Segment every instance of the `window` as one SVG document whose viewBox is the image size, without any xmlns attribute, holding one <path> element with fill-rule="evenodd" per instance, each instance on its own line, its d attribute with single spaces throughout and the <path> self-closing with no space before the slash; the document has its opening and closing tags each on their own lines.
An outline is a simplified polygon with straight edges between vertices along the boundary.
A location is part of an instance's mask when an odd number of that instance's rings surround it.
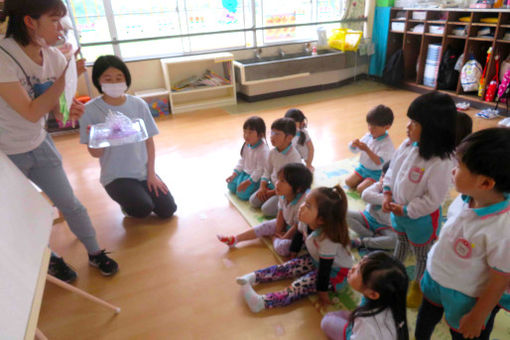
<svg viewBox="0 0 510 340">
<path fill-rule="evenodd" d="M 95 60 L 99 54 L 115 54 L 125 58 L 140 58 L 158 56 L 179 55 L 207 51 L 255 47 L 299 41 L 307 41 L 316 39 L 316 30 L 319 25 L 327 28 L 338 27 L 341 19 L 344 0 L 67 0 L 78 29 L 83 53 L 88 60 Z"/>
</svg>

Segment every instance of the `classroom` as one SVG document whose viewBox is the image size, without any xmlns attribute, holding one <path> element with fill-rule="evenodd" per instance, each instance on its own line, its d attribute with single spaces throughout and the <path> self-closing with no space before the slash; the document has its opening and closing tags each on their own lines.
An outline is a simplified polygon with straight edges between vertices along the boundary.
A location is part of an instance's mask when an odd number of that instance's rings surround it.
<svg viewBox="0 0 510 340">
<path fill-rule="evenodd" d="M 1 311 L 0 339 L 434 339 L 510 339 L 510 137 L 510 1 L 444 0 L 192 0 L 0 0 L 0 185 L 6 189 L 0 197 L 0 217 L 3 231 L 0 292 Z"/>
</svg>

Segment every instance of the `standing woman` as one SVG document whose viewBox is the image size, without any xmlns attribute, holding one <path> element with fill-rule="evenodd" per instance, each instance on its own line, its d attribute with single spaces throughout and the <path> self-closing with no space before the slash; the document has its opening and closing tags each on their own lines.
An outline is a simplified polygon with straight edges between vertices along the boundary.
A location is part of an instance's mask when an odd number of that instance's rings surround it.
<svg viewBox="0 0 510 340">
<path fill-rule="evenodd" d="M 45 119 L 48 113 L 52 112 L 56 117 L 60 117 L 59 98 L 65 88 L 65 70 L 76 65 L 69 66 L 61 52 L 52 46 L 60 39 L 62 30 L 60 20 L 66 13 L 66 8 L 60 0 L 5 0 L 4 12 L 0 14 L 0 21 L 9 20 L 5 39 L 0 40 L 0 148 L 22 172 L 46 194 L 63 214 L 71 230 L 84 245 L 88 253 L 89 264 L 98 268 L 103 275 L 114 275 L 118 269 L 117 263 L 106 255 L 107 253 L 99 247 L 95 231 L 85 208 L 75 196 L 63 168 L 61 158 L 51 138 L 44 129 Z M 66 282 L 73 282 L 78 276 L 61 258 L 52 253 L 50 260 L 49 273 Z M 70 119 L 78 120 L 85 110 L 83 105 L 74 99 L 70 111 Z"/>
</svg>

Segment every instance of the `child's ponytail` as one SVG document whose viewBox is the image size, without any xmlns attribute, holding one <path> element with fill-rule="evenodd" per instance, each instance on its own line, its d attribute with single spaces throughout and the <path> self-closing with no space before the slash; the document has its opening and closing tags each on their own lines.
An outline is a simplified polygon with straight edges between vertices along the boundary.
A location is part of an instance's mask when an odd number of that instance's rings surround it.
<svg viewBox="0 0 510 340">
<path fill-rule="evenodd" d="M 347 197 L 342 188 L 337 184 L 336 186 L 331 188 L 323 187 L 318 188 L 316 198 L 318 209 L 318 215 L 323 221 L 321 227 L 326 236 L 332 241 L 339 243 L 346 247 L 350 244 L 350 241 L 346 219 L 347 209 Z"/>
<path fill-rule="evenodd" d="M 288 110 L 287 111 L 284 117 L 293 119 L 296 122 L 301 123 L 305 122 L 305 126 L 306 125 L 307 119 L 305 115 L 304 115 L 302 111 L 296 108 L 292 108 Z M 298 140 L 298 144 L 303 146 L 306 140 L 306 136 L 304 132 L 300 132 L 300 135 Z"/>
<path fill-rule="evenodd" d="M 353 311 L 349 319 L 350 325 L 354 323 L 356 318 L 373 316 L 389 308 L 394 319 L 397 336 L 397 340 L 409 340 L 409 333 L 407 323 L 406 304 L 406 300 L 408 284 L 408 277 L 405 268 L 402 263 L 395 258 L 382 251 L 376 251 L 364 257 L 361 261 L 360 269 L 364 286 L 371 289 L 379 294 L 379 298 L 373 300 L 366 297 L 366 303 L 360 306 Z"/>
</svg>

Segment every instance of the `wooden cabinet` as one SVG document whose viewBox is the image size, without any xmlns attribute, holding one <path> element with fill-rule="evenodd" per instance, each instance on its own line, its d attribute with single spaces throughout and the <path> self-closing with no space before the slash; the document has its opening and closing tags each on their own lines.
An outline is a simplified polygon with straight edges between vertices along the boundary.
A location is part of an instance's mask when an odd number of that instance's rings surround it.
<svg viewBox="0 0 510 340">
<path fill-rule="evenodd" d="M 420 91 L 438 90 L 437 85 L 433 87 L 423 85 L 428 49 L 430 44 L 437 44 L 441 46 L 440 61 L 448 46 L 464 54 L 463 65 L 471 55 L 484 67 L 486 63 L 488 49 L 492 46 L 492 56 L 488 62 L 486 78 L 488 83 L 496 74 L 495 56 L 499 56 L 502 62 L 510 53 L 510 39 L 503 38 L 508 31 L 507 38 L 510 34 L 510 10 L 500 9 L 438 9 L 392 8 L 390 16 L 390 31 L 388 36 L 387 53 L 387 60 L 397 49 L 404 49 L 404 75 L 406 87 Z M 474 107 L 482 107 L 488 105 L 495 106 L 494 102 L 486 102 L 474 92 L 467 93 L 463 91 L 459 78 L 456 90 L 441 90 L 462 100 L 469 100 Z M 490 31 L 490 37 L 478 36 L 485 31 Z M 440 33 L 436 30 L 441 27 L 445 28 Z"/>
<path fill-rule="evenodd" d="M 236 104 L 236 95 L 233 65 L 233 55 L 230 53 L 218 53 L 214 54 L 210 54 L 173 58 L 161 59 L 161 63 L 166 87 L 169 92 L 169 102 L 172 113 L 180 113 L 195 110 Z M 202 76 L 207 73 L 215 78 L 211 81 L 206 80 L 197 85 L 199 79 L 206 79 Z M 192 86 L 182 87 L 187 82 L 196 84 L 196 86 Z"/>
</svg>

